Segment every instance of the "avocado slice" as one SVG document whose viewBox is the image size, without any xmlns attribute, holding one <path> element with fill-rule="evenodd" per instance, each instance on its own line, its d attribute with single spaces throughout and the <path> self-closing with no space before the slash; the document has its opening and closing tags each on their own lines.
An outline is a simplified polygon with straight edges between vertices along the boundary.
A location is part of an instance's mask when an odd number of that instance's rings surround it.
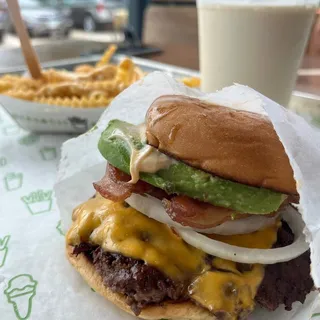
<svg viewBox="0 0 320 320">
<path fill-rule="evenodd" d="M 241 213 L 260 214 L 268 214 L 277 211 L 287 196 L 283 194 L 267 189 L 254 187 L 238 183 L 215 176 L 201 170 L 192 167 L 180 161 L 173 161 L 171 165 L 165 169 L 161 169 L 155 173 L 150 173 L 140 172 L 140 179 L 147 182 L 156 187 L 163 189 L 169 194 L 181 194 L 214 205 L 232 209 Z M 139 127 L 119 120 L 111 120 L 99 140 L 98 147 L 103 157 L 111 164 L 125 173 L 130 174 L 130 160 L 132 149 L 140 150 L 147 146 L 146 140 Z"/>
</svg>

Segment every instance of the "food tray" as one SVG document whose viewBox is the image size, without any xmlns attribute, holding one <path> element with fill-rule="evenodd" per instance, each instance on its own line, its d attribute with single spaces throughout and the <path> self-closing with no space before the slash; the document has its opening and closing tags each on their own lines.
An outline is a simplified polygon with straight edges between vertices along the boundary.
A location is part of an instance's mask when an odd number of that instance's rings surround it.
<svg viewBox="0 0 320 320">
<path fill-rule="evenodd" d="M 144 71 L 148 72 L 157 71 L 155 70 L 167 72 L 171 74 L 175 77 L 194 76 L 199 76 L 199 72 L 190 69 L 182 68 L 146 59 L 142 58 L 134 57 L 130 57 L 135 64 L 143 69 Z M 64 69 L 71 71 L 77 66 L 83 64 L 94 64 L 100 60 L 101 55 L 91 55 L 93 56 L 74 58 L 42 63 L 42 67 L 45 69 L 51 68 Z M 19 66 L 17 67 L 8 68 L 5 72 L 0 72 L 0 76 L 7 74 L 21 74 L 27 71 L 26 67 Z M 124 55 L 116 54 L 112 57 L 111 62 L 116 64 L 128 56 Z"/>
<path fill-rule="evenodd" d="M 0 103 L 22 128 L 30 131 L 39 132 L 81 133 L 90 129 L 97 121 L 106 107 L 96 108 L 76 108 L 55 106 L 43 105 L 0 95 Z M 320 126 L 320 97 L 318 96 L 295 91 L 290 102 L 289 108 L 303 116 L 309 121 Z M 146 72 L 161 71 L 168 73 L 176 78 L 191 77 L 193 76 L 198 77 L 201 75 L 197 71 L 152 61 L 147 59 L 132 57 L 134 63 Z M 44 69 L 51 68 L 72 70 L 77 66 L 81 64 L 94 64 L 101 59 L 101 55 L 93 55 L 89 57 L 83 57 L 49 62 L 42 65 Z M 26 72 L 26 68 L 20 66 L 5 70 L 7 74 L 17 73 L 20 74 Z M 111 62 L 117 63 L 126 57 L 123 55 L 114 55 Z"/>
<path fill-rule="evenodd" d="M 34 132 L 61 133 L 82 133 L 93 127 L 106 107 L 92 108 L 75 108 L 41 104 L 9 97 L 4 95 L 0 95 L 0 103 L 4 108 L 18 124 L 21 128 Z M 174 77 L 180 78 L 199 75 L 196 71 L 180 68 L 160 63 L 153 62 L 149 60 L 132 57 L 134 63 L 146 72 L 151 72 L 156 70 L 160 70 L 169 73 Z M 93 55 L 93 56 L 74 59 L 60 60 L 42 64 L 43 69 L 53 68 L 60 69 L 72 70 L 77 66 L 81 64 L 94 64 L 101 59 L 101 55 Z M 9 70 L 7 69 L 5 74 L 22 74 L 26 72 L 25 67 L 16 67 Z M 127 56 L 122 55 L 115 55 L 111 61 L 116 64 Z"/>
</svg>

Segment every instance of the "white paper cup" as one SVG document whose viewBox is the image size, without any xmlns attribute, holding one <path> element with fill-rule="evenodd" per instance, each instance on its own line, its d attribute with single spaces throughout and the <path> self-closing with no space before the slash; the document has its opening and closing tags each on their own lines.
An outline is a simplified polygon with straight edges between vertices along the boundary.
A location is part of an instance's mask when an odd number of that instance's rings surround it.
<svg viewBox="0 0 320 320">
<path fill-rule="evenodd" d="M 283 105 L 287 106 L 296 81 L 297 71 L 308 39 L 315 13 L 317 1 L 313 0 L 307 1 L 282 0 L 278 1 L 267 0 L 263 1 L 229 0 L 197 0 L 199 29 L 200 65 L 202 85 L 202 90 L 206 92 L 212 92 L 235 83 L 247 85 L 259 91 L 268 97 Z"/>
</svg>

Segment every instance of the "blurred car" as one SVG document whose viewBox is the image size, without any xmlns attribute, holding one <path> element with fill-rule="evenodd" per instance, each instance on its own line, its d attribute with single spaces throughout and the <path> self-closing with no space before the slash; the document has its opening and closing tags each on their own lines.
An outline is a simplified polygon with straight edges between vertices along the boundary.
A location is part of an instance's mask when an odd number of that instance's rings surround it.
<svg viewBox="0 0 320 320">
<path fill-rule="evenodd" d="M 128 10 L 124 0 L 60 0 L 63 4 L 64 7 L 70 9 L 71 13 L 71 18 L 75 27 L 82 28 L 86 31 L 93 31 L 101 29 L 116 30 L 122 30 L 127 25 L 128 15 Z"/>
<path fill-rule="evenodd" d="M 19 5 L 20 3 L 22 17 L 24 21 L 29 32 L 30 36 L 68 36 L 70 31 L 72 27 L 72 21 L 69 16 L 70 12 L 64 10 L 58 7 L 53 6 L 46 2 L 39 0 L 19 0 Z M 10 21 L 9 30 L 13 32 L 15 31 L 14 27 L 11 20 Z"/>
</svg>

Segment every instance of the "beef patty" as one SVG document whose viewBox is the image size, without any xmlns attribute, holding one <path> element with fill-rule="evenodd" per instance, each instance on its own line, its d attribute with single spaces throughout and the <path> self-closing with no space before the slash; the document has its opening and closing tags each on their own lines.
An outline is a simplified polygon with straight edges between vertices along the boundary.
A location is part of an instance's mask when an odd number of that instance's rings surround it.
<svg viewBox="0 0 320 320">
<path fill-rule="evenodd" d="M 92 245 L 88 243 L 82 243 L 74 248 L 73 254 L 85 254 L 88 259 L 92 262 L 98 272 L 102 277 L 105 285 L 115 292 L 120 293 L 125 295 L 128 303 L 135 314 L 139 315 L 141 309 L 149 305 L 156 304 L 166 301 L 182 301 L 188 299 L 187 292 L 187 283 L 174 281 L 155 268 L 147 265 L 143 261 L 129 258 L 117 253 L 104 252 L 101 247 Z M 291 310 L 292 303 L 296 301 L 304 302 L 306 295 L 313 289 L 313 281 L 310 275 L 310 253 L 307 252 L 297 258 L 290 261 L 265 266 L 265 275 L 255 298 L 256 302 L 261 306 L 269 310 L 275 310 L 279 305 L 284 304 L 286 310 Z M 284 222 L 278 232 L 278 238 L 274 247 L 283 247 L 292 243 L 295 238 L 288 224 Z"/>
<path fill-rule="evenodd" d="M 265 266 L 265 276 L 259 288 L 255 299 L 258 304 L 262 307 L 272 311 L 276 309 L 279 305 L 284 304 L 286 310 L 292 310 L 292 304 L 297 301 L 304 302 L 307 294 L 313 289 L 314 284 L 310 274 L 310 252 L 308 251 L 300 256 L 292 260 L 285 262 Z M 273 247 L 275 248 L 282 247 L 292 244 L 294 239 L 294 236 L 290 228 L 286 222 L 282 222 L 282 228 L 279 229 L 277 237 L 277 241 Z"/>
</svg>

